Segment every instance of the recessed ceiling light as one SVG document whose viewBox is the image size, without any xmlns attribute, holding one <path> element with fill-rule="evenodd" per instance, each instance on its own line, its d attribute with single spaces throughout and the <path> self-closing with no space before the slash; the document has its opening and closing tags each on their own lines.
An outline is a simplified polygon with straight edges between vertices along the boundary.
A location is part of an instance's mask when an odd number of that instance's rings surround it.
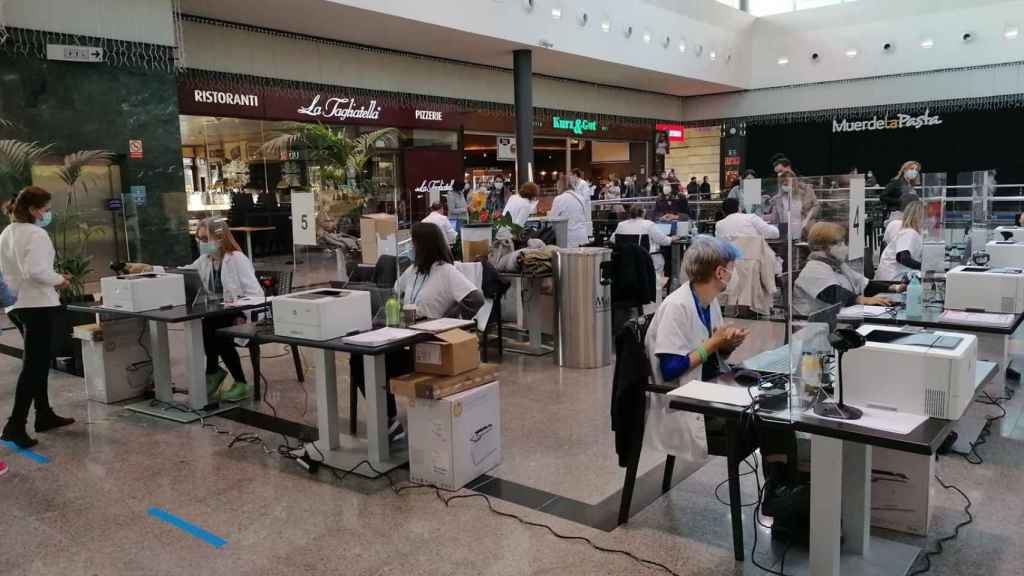
<svg viewBox="0 0 1024 576">
<path fill-rule="evenodd" d="M 535 0 L 522 0 L 523 9 L 527 12 L 532 12 L 535 6 Z"/>
<path fill-rule="evenodd" d="M 925 38 L 921 40 L 920 46 L 925 49 L 929 49 L 933 47 L 934 45 L 934 40 L 931 38 Z"/>
<path fill-rule="evenodd" d="M 777 61 L 777 62 L 780 66 L 784 66 L 789 64 L 790 62 L 789 58 L 787 57 L 779 57 Z"/>
<path fill-rule="evenodd" d="M 687 48 L 685 40 L 681 40 L 679 43 L 678 48 L 680 52 L 681 53 L 685 53 Z"/>
<path fill-rule="evenodd" d="M 554 20 L 558 20 L 562 17 L 562 12 L 561 8 L 557 7 L 551 9 L 551 15 Z"/>
<path fill-rule="evenodd" d="M 709 58 L 713 61 L 717 59 L 717 52 L 713 50 L 709 53 Z"/>
<path fill-rule="evenodd" d="M 850 58 L 854 58 L 859 54 L 858 50 L 854 48 L 850 48 L 845 51 L 845 55 Z"/>
<path fill-rule="evenodd" d="M 651 42 L 652 38 L 652 34 L 650 30 L 645 30 L 642 37 L 644 42 L 649 44 Z"/>
<path fill-rule="evenodd" d="M 623 28 L 623 34 L 626 39 L 631 38 L 632 35 L 634 30 L 632 26 L 630 25 L 625 25 Z"/>
<path fill-rule="evenodd" d="M 602 19 L 600 27 L 602 31 L 608 33 L 611 29 L 611 22 L 610 18 L 606 16 Z"/>
<path fill-rule="evenodd" d="M 589 22 L 589 16 L 587 12 L 581 10 L 577 15 L 577 24 L 581 27 L 586 27 Z"/>
<path fill-rule="evenodd" d="M 1004 32 L 1004 37 L 1007 39 L 1015 39 L 1019 37 L 1020 31 L 1019 27 L 1011 25 L 1008 25 Z"/>
</svg>

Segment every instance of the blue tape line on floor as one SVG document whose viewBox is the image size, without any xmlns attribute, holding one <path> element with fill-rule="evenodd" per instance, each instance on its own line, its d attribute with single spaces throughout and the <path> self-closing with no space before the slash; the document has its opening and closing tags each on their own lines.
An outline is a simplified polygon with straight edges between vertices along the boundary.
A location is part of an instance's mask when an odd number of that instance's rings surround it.
<svg viewBox="0 0 1024 576">
<path fill-rule="evenodd" d="M 221 548 L 227 544 L 227 541 L 190 523 L 175 516 L 159 508 L 152 507 L 148 511 L 149 515 L 173 526 L 217 548 Z"/>
<path fill-rule="evenodd" d="M 29 449 L 22 449 L 12 442 L 8 441 L 0 441 L 0 444 L 12 450 L 14 453 L 34 461 L 40 464 L 46 464 L 50 463 L 50 459 Z"/>
</svg>

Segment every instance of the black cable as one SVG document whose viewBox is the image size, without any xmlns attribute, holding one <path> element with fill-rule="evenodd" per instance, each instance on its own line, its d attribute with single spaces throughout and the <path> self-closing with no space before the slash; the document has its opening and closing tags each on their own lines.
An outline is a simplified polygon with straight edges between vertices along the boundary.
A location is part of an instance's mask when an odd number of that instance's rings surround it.
<svg viewBox="0 0 1024 576">
<path fill-rule="evenodd" d="M 961 529 L 973 522 L 973 516 L 971 512 L 972 502 L 968 496 L 959 488 L 954 485 L 947 484 L 937 475 L 933 476 L 945 490 L 957 491 L 967 503 L 964 509 L 967 519 L 957 524 L 954 529 L 953 533 L 945 537 L 939 539 L 935 542 L 936 548 L 933 552 L 926 550 L 923 556 L 924 562 L 924 566 L 912 572 L 907 576 L 917 576 L 931 570 L 931 558 L 939 555 L 943 553 L 943 544 L 958 538 Z"/>
<path fill-rule="evenodd" d="M 714 494 L 718 502 L 726 506 L 731 506 L 730 502 L 723 500 L 719 494 L 720 488 L 728 483 L 732 478 L 728 477 L 722 481 L 715 487 Z M 745 458 L 742 463 L 748 465 L 749 471 L 740 473 L 735 478 L 741 478 L 753 474 L 757 474 L 758 471 L 756 467 L 751 465 Z M 750 507 L 756 505 L 756 501 L 749 503 L 741 503 L 740 507 Z"/>
</svg>

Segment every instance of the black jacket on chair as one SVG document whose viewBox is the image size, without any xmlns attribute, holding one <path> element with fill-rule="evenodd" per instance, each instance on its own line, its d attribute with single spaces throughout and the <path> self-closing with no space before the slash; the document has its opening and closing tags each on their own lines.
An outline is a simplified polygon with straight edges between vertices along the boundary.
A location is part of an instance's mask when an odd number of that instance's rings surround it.
<svg viewBox="0 0 1024 576">
<path fill-rule="evenodd" d="M 656 274 L 651 256 L 648 251 L 639 243 L 618 243 L 613 251 L 613 272 L 611 292 L 613 306 L 617 308 L 624 307 L 638 307 L 656 301 Z"/>
<path fill-rule="evenodd" d="M 614 372 L 611 402 L 611 427 L 615 434 L 616 449 L 621 467 L 626 467 L 637 443 L 642 443 L 643 439 L 646 404 L 645 392 L 650 378 L 650 367 L 645 346 L 646 332 L 654 315 L 648 315 L 640 318 L 628 321 L 615 337 L 616 362 Z"/>
</svg>

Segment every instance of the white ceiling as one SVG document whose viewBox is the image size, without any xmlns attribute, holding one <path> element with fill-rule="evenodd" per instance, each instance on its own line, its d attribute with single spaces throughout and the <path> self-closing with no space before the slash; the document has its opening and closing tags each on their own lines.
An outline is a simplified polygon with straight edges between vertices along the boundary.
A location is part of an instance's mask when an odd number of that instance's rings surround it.
<svg viewBox="0 0 1024 576">
<path fill-rule="evenodd" d="M 288 0 L 288 10 L 283 10 L 279 0 L 181 0 L 182 11 L 187 14 L 319 37 L 507 69 L 512 69 L 512 51 L 527 48 L 533 50 L 533 73 L 556 77 L 680 96 L 716 93 L 735 90 L 733 86 L 644 69 L 482 35 L 321 0 Z"/>
</svg>

